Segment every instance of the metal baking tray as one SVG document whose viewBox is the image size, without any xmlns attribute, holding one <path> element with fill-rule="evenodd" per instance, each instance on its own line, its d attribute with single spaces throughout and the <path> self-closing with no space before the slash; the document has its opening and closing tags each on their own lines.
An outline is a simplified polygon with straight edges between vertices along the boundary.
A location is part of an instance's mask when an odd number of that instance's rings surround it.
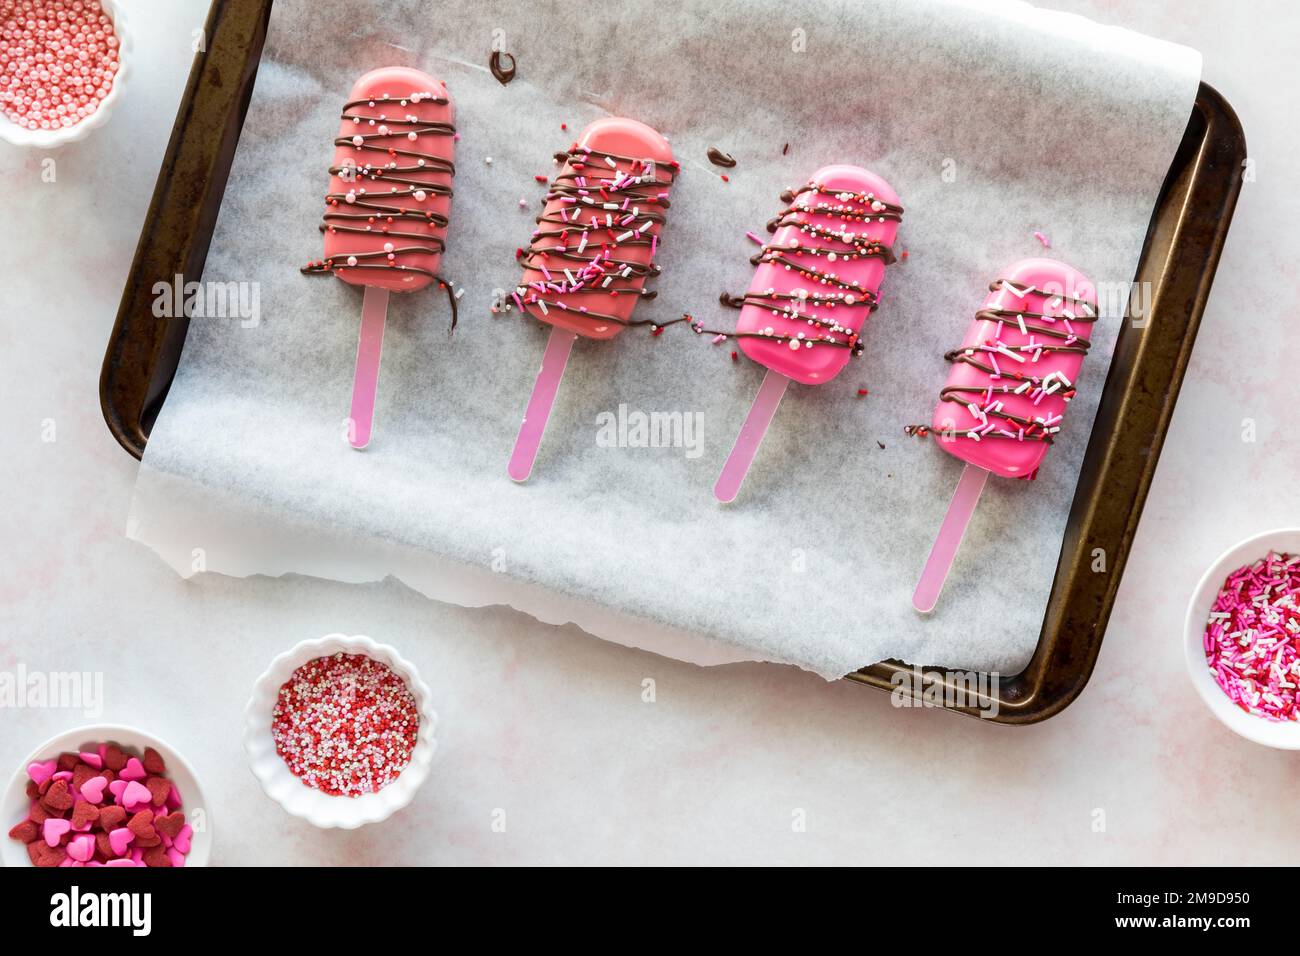
<svg viewBox="0 0 1300 956">
<path fill-rule="evenodd" d="M 1142 322 L 1125 315 L 1081 471 L 1036 649 L 1022 673 L 972 683 L 969 673 L 924 666 L 924 683 L 917 687 L 912 664 L 891 660 L 863 668 L 845 679 L 891 691 L 898 687 L 924 689 L 951 710 L 973 716 L 997 711 L 990 721 L 1012 724 L 1032 723 L 1055 715 L 1079 695 L 1092 672 L 1189 358 L 1242 182 L 1246 153 L 1244 134 L 1231 106 L 1204 82 L 1152 216 L 1134 282 L 1151 292 Z M 196 55 L 107 347 L 100 380 L 101 404 L 109 429 L 128 452 L 139 459 L 178 366 L 189 318 L 153 316 L 154 283 L 178 274 L 200 278 L 264 46 L 272 0 L 213 0 L 206 26 L 207 49 Z M 1096 549 L 1105 554 L 1105 571 L 1093 571 Z"/>
</svg>

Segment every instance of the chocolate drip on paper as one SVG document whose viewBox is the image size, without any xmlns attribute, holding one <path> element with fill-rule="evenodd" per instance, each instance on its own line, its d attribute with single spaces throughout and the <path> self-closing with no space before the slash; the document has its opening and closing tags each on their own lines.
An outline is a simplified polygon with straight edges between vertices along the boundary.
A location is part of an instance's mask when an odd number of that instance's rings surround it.
<svg viewBox="0 0 1300 956">
<path fill-rule="evenodd" d="M 497 50 L 493 50 L 490 57 L 489 68 L 492 75 L 503 86 L 509 84 L 516 76 L 516 61 L 512 54 Z M 509 62 L 509 67 L 503 67 L 501 58 L 507 58 Z"/>
<path fill-rule="evenodd" d="M 726 168 L 734 168 L 737 164 L 736 160 L 728 154 L 724 153 L 715 147 L 709 147 L 707 151 L 707 156 L 710 162 L 715 165 Z"/>
</svg>

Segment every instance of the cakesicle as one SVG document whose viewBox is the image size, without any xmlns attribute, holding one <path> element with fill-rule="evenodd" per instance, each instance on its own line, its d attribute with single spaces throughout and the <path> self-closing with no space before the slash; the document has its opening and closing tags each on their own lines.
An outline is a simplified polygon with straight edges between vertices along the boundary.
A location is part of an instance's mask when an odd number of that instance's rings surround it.
<svg viewBox="0 0 1300 956">
<path fill-rule="evenodd" d="M 454 141 L 453 108 L 444 83 L 408 67 L 387 67 L 368 72 L 356 82 L 343 108 L 330 171 L 330 185 L 320 229 L 324 235 L 324 258 L 308 264 L 302 271 L 308 274 L 333 274 L 347 283 L 365 287 L 348 438 L 354 448 L 364 448 L 370 441 L 389 292 L 417 292 L 436 280 L 448 293 L 454 329 L 456 322 L 456 302 L 449 283 L 439 277 L 452 196 Z"/>
<path fill-rule="evenodd" d="M 790 380 L 815 386 L 830 381 L 863 349 L 859 334 L 868 316 L 878 305 L 880 285 L 887 265 L 895 260 L 892 247 L 904 211 L 893 189 L 878 175 L 851 165 L 831 165 L 818 170 L 802 188 L 781 194 L 788 207 L 767 224 L 773 238 L 751 259 L 758 267 L 744 296 L 722 295 L 722 304 L 740 308 L 736 330 L 740 351 L 769 369 L 714 489 L 719 501 L 733 502 Z"/>
<path fill-rule="evenodd" d="M 1012 478 L 1032 478 L 1061 428 L 1065 406 L 1075 394 L 1075 382 L 1090 345 L 1089 336 L 1098 311 L 1095 287 L 1081 272 L 1059 261 L 1039 258 L 1018 261 L 989 286 L 989 293 L 960 346 L 944 356 L 953 365 L 928 428 L 912 429 L 933 434 L 941 448 L 967 463 L 913 597 L 915 608 L 926 613 L 935 606 L 954 557 L 989 473 Z"/>
<path fill-rule="evenodd" d="M 520 483 L 529 477 L 571 349 L 578 336 L 605 341 L 632 325 L 657 325 L 652 321 L 631 318 L 638 302 L 656 294 L 644 288 L 645 279 L 659 274 L 654 259 L 669 203 L 669 190 L 679 170 L 667 141 L 656 130 L 635 120 L 611 117 L 592 122 L 568 151 L 555 155 L 562 165 L 550 185 L 529 246 L 519 256 L 525 272 L 510 301 L 515 308 L 553 326 L 542 363 L 508 467 L 509 476 Z"/>
</svg>

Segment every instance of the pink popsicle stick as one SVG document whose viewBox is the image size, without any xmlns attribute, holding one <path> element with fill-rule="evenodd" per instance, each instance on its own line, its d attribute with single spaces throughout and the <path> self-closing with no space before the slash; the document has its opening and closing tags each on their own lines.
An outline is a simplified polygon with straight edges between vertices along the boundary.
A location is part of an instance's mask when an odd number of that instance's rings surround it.
<svg viewBox="0 0 1300 956">
<path fill-rule="evenodd" d="M 523 482 L 529 478 L 571 350 L 577 338 L 576 334 L 553 326 L 543 357 L 542 363 L 508 466 L 508 474 L 514 481 Z"/>
<path fill-rule="evenodd" d="M 970 519 L 978 503 L 982 490 L 989 475 L 987 470 L 968 463 L 964 468 L 953 497 L 913 595 L 914 609 L 928 614 L 935 607 Z"/>
<path fill-rule="evenodd" d="M 352 448 L 362 449 L 368 446 L 371 436 L 389 292 L 384 288 L 367 286 L 364 293 L 350 416 L 352 425 L 349 437 Z"/>
<path fill-rule="evenodd" d="M 734 501 L 765 434 L 775 414 L 790 379 L 778 372 L 768 370 L 729 456 L 715 485 L 714 493 L 719 502 L 728 503 Z"/>
</svg>

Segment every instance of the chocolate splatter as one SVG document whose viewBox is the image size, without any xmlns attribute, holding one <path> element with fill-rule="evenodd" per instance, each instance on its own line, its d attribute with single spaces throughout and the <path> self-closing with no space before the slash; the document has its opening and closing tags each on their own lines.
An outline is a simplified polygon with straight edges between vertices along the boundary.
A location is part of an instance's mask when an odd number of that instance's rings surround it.
<svg viewBox="0 0 1300 956">
<path fill-rule="evenodd" d="M 731 168 L 737 165 L 736 160 L 728 154 L 724 153 L 715 147 L 710 147 L 707 151 L 707 156 L 710 162 L 715 165 L 726 168 Z"/>
<path fill-rule="evenodd" d="M 490 59 L 489 67 L 493 77 L 504 86 L 514 79 L 516 74 L 516 66 L 515 59 L 512 54 L 497 50 L 493 50 Z M 509 59 L 509 67 L 503 67 L 502 58 Z"/>
<path fill-rule="evenodd" d="M 782 155 L 787 155 L 788 153 L 790 143 L 786 142 L 783 147 L 782 151 Z"/>
</svg>

